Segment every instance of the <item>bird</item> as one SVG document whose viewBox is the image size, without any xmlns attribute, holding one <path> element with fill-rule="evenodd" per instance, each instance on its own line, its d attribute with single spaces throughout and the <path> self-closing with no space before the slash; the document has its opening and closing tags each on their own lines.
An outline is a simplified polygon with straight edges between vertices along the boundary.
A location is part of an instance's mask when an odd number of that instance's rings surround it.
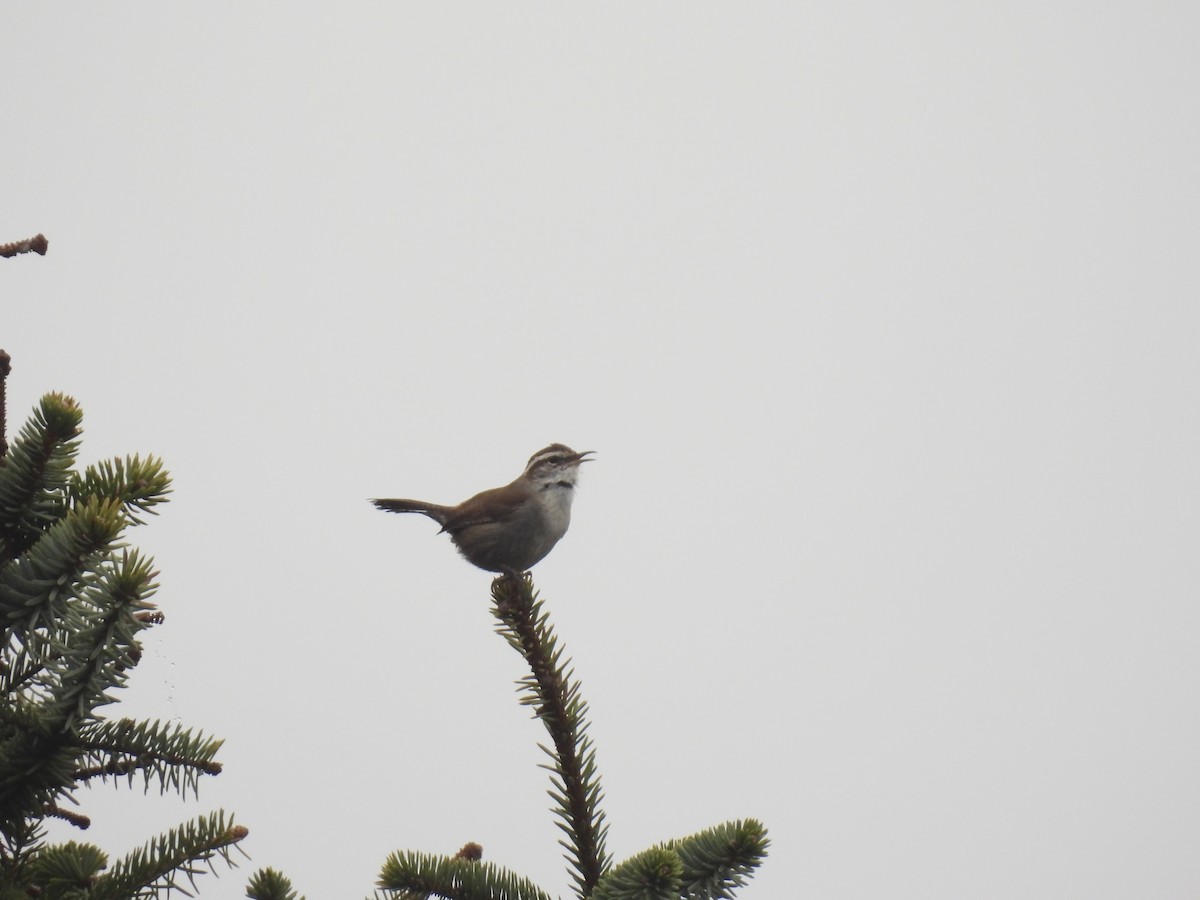
<svg viewBox="0 0 1200 900">
<path fill-rule="evenodd" d="M 484 570 L 516 577 L 544 558 L 567 532 L 580 464 L 591 460 L 594 451 L 577 452 L 562 443 L 554 443 L 532 454 L 521 475 L 508 485 L 483 491 L 455 506 L 448 506 L 410 499 L 374 499 L 370 501 L 380 510 L 397 513 L 421 513 L 441 525 L 441 533 L 448 533 L 460 553 L 467 561 Z"/>
</svg>

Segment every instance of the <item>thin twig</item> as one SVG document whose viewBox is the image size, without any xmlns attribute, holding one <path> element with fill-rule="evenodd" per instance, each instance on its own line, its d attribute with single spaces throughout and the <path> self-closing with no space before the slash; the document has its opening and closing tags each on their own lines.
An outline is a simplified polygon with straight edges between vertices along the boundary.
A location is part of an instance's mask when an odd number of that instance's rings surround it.
<svg viewBox="0 0 1200 900">
<path fill-rule="evenodd" d="M 89 828 L 91 824 L 91 819 L 87 816 L 64 809 L 56 805 L 50 804 L 45 810 L 46 815 L 62 819 L 68 822 L 78 828 L 85 830 Z"/>
<path fill-rule="evenodd" d="M 0 245 L 0 257 L 11 257 L 24 253 L 33 252 L 44 256 L 48 248 L 48 240 L 40 233 L 33 237 L 20 241 Z"/>
</svg>

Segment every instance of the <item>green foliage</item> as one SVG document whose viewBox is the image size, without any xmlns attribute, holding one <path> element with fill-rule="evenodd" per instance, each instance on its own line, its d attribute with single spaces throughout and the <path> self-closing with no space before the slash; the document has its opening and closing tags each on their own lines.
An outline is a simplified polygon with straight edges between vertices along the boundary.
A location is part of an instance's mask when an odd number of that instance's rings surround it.
<svg viewBox="0 0 1200 900">
<path fill-rule="evenodd" d="M 210 869 L 212 860 L 219 857 L 229 864 L 230 849 L 247 835 L 246 829 L 234 825 L 221 811 L 186 823 L 148 842 L 116 863 L 109 874 L 98 880 L 91 897 L 118 900 L 122 898 L 159 896 L 172 889 L 182 890 L 179 880 L 182 875 L 194 889 L 194 876 Z"/>
<path fill-rule="evenodd" d="M 493 865 L 461 858 L 410 852 L 392 854 L 386 861 L 380 874 L 379 885 L 397 900 L 419 900 L 431 896 L 464 900 L 550 900 L 550 896 L 538 888 L 530 881 Z"/>
<path fill-rule="evenodd" d="M 42 537 L 47 527 L 63 515 L 65 504 L 65 493 L 71 479 L 70 470 L 77 452 L 82 412 L 73 399 L 53 392 L 45 396 L 17 438 L 9 447 L 0 471 L 0 562 L 13 559 Z"/>
<path fill-rule="evenodd" d="M 522 704 L 530 707 L 551 736 L 551 747 L 542 747 L 550 758 L 551 796 L 578 897 L 584 900 L 727 900 L 765 858 L 768 841 L 764 827 L 754 820 L 731 822 L 647 849 L 614 867 L 604 849 L 607 827 L 600 803 L 603 798 L 593 746 L 587 734 L 587 707 L 572 668 L 557 639 L 528 573 L 521 577 L 501 576 L 492 583 L 493 613 L 499 623 L 497 630 L 523 657 L 531 673 L 517 682 Z M 480 848 L 470 844 L 454 857 L 409 852 L 390 855 L 381 872 L 378 897 L 418 900 L 435 897 L 450 900 L 549 900 L 546 891 L 506 870 L 477 862 Z"/>
<path fill-rule="evenodd" d="M 546 767 L 551 773 L 551 797 L 555 802 L 554 813 L 566 839 L 560 842 L 566 850 L 579 896 L 587 897 L 610 862 L 604 846 L 608 827 L 599 804 L 603 798 L 592 741 L 587 734 L 587 705 L 580 694 L 580 683 L 574 681 L 570 661 L 565 659 L 542 603 L 538 600 L 528 573 L 522 579 L 498 578 L 493 583 L 494 614 L 500 623 L 496 630 L 525 658 L 532 672 L 518 681 L 522 705 L 530 706 L 551 735 L 553 747 L 541 746 L 552 761 Z"/>
<path fill-rule="evenodd" d="M 29 868 L 29 881 L 40 888 L 42 897 L 64 898 L 89 895 L 84 892 L 91 888 L 107 865 L 107 857 L 100 849 L 88 844 L 69 842 L 61 845 L 46 847 L 32 857 Z"/>
<path fill-rule="evenodd" d="M 732 897 L 734 890 L 742 885 L 766 857 L 769 841 L 765 827 L 756 820 L 748 819 L 722 824 L 681 839 L 668 842 L 663 847 L 677 853 L 682 863 L 683 890 L 680 896 L 692 900 L 715 900 Z"/>
<path fill-rule="evenodd" d="M 603 876 L 591 900 L 650 900 L 657 897 L 666 900 L 728 900 L 765 858 L 769 840 L 761 823 L 751 819 L 726 823 L 677 840 L 670 841 L 636 855 L 614 867 Z"/>
<path fill-rule="evenodd" d="M 246 835 L 221 812 L 184 824 L 111 864 L 99 848 L 74 842 L 48 844 L 44 820 L 53 816 L 85 829 L 90 820 L 73 808 L 80 788 L 96 780 L 139 778 L 164 790 L 195 793 L 200 775 L 220 772 L 214 757 L 221 743 L 177 725 L 104 718 L 99 711 L 112 702 L 141 657 L 140 632 L 163 621 L 151 600 L 157 589 L 153 561 L 123 543 L 124 532 L 166 499 L 171 482 L 159 459 L 134 457 L 91 465 L 81 475 L 74 470 L 82 415 L 73 399 L 49 393 L 0 460 L 0 774 L 0 897 L 143 898 L 163 896 L 223 857 Z"/>
<path fill-rule="evenodd" d="M 80 745 L 83 751 L 78 772 L 81 780 L 117 778 L 126 777 L 131 785 L 140 771 L 147 791 L 152 782 L 157 783 L 162 794 L 170 790 L 182 795 L 197 794 L 200 775 L 219 775 L 222 766 L 214 759 L 223 742 L 191 731 L 178 724 L 169 725 L 158 721 L 140 722 L 128 719 L 95 722 L 80 731 Z"/>
<path fill-rule="evenodd" d="M 170 479 L 160 459 L 151 456 L 144 461 L 136 455 L 127 460 L 117 459 L 102 461 L 87 468 L 80 478 L 73 480 L 70 486 L 70 496 L 76 504 L 94 497 L 120 500 L 127 520 L 131 525 L 145 524 L 137 513 L 144 512 L 156 514 L 155 506 L 165 501 L 165 495 L 170 493 Z"/>
<path fill-rule="evenodd" d="M 260 870 L 253 875 L 248 884 L 246 895 L 251 900 L 305 900 L 293 890 L 291 882 L 282 873 L 270 868 Z"/>
</svg>

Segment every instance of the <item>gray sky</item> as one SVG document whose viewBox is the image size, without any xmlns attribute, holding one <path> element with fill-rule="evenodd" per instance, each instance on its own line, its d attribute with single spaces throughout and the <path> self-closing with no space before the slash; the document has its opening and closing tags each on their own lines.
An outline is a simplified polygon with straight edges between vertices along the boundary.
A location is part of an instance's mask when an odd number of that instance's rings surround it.
<svg viewBox="0 0 1200 900">
<path fill-rule="evenodd" d="M 1200 894 L 1200 721 L 1198 326 L 1200 8 L 1193 3 L 668 3 L 628 4 L 157 4 L 12 6 L 0 35 L 5 97 L 0 241 L 46 232 L 51 253 L 0 265 L 0 344 L 14 356 L 8 403 L 14 429 L 43 391 L 70 392 L 85 408 L 84 462 L 132 452 L 161 454 L 175 478 L 173 502 L 133 539 L 158 559 L 167 624 L 153 632 L 121 713 L 177 718 L 225 738 L 224 772 L 187 805 L 106 789 L 81 798 L 98 823 L 86 836 L 117 855 L 189 816 L 224 806 L 250 828 L 250 863 L 202 883 L 203 898 L 238 898 L 253 867 L 278 866 L 312 899 L 366 895 L 392 849 L 452 852 L 467 841 L 558 894 L 569 890 L 535 743 L 545 735 L 515 700 L 521 660 L 492 632 L 487 575 L 464 564 L 430 521 L 380 515 L 365 498 L 403 495 L 450 503 L 513 478 L 531 452 L 554 440 L 592 450 L 568 536 L 534 574 L 589 698 L 616 858 L 737 816 L 763 819 L 774 845 L 745 898 L 1173 898 Z"/>
</svg>

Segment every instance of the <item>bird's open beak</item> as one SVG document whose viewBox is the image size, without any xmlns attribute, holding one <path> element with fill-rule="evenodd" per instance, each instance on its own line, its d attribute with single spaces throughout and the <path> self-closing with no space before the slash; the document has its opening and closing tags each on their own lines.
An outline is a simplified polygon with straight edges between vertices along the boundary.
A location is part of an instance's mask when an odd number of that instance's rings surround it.
<svg viewBox="0 0 1200 900">
<path fill-rule="evenodd" d="M 596 452 L 594 451 L 584 451 L 576 454 L 575 462 L 580 463 L 590 461 L 594 461 L 588 457 Z"/>
</svg>

